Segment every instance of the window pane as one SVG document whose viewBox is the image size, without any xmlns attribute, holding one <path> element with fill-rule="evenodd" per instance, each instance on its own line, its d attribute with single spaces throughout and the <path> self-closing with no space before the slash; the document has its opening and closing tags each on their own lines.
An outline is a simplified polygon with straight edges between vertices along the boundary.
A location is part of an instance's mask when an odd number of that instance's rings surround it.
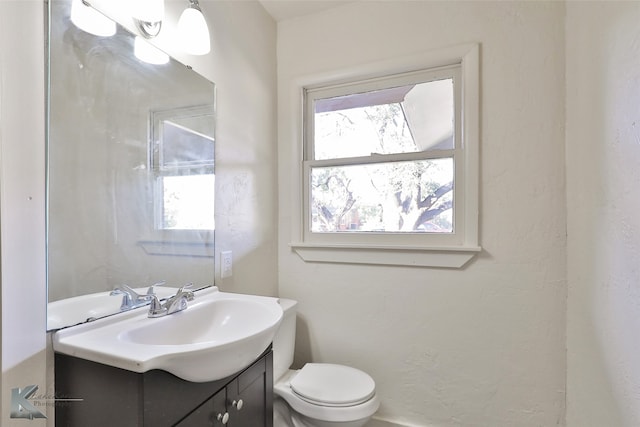
<svg viewBox="0 0 640 427">
<path fill-rule="evenodd" d="M 162 121 L 162 136 L 160 150 L 160 169 L 165 170 L 173 168 L 186 167 L 191 167 L 214 164 L 214 139 L 212 136 L 200 133 L 193 129 L 174 122 L 169 120 Z M 211 118 L 208 116 L 201 116 L 197 118 L 201 121 Z"/>
<path fill-rule="evenodd" d="M 384 154 L 406 153 L 440 149 L 453 149 L 454 105 L 453 78 L 343 96 L 316 100 L 314 104 L 314 159 L 319 160 L 323 159 L 368 156 L 373 153 Z"/>
<path fill-rule="evenodd" d="M 311 171 L 311 232 L 402 232 L 425 233 L 453 233 L 452 215 L 453 205 L 453 157 L 427 160 L 327 167 L 314 167 Z"/>
<path fill-rule="evenodd" d="M 215 174 L 202 174 L 200 175 L 166 176 L 161 177 L 163 188 L 163 202 L 162 229 L 205 230 L 215 230 L 214 213 L 214 200 Z"/>
</svg>

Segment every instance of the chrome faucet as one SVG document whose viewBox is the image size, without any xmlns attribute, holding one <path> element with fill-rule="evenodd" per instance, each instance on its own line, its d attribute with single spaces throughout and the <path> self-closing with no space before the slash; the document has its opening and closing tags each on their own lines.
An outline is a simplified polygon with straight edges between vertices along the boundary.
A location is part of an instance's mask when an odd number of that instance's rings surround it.
<svg viewBox="0 0 640 427">
<path fill-rule="evenodd" d="M 154 287 L 163 285 L 166 281 L 162 281 L 154 284 L 149 287 L 145 295 L 140 295 L 128 285 L 124 284 L 116 286 L 110 294 L 112 296 L 119 295 L 123 295 L 122 303 L 119 310 L 123 311 L 141 307 L 148 304 L 155 296 Z"/>
<path fill-rule="evenodd" d="M 153 318 L 161 317 L 175 313 L 184 310 L 188 307 L 188 301 L 192 301 L 195 297 L 193 292 L 188 289 L 192 287 L 192 284 L 190 283 L 179 289 L 175 295 L 169 298 L 163 303 L 160 302 L 156 295 L 152 295 L 151 303 L 149 310 L 148 317 Z"/>
</svg>

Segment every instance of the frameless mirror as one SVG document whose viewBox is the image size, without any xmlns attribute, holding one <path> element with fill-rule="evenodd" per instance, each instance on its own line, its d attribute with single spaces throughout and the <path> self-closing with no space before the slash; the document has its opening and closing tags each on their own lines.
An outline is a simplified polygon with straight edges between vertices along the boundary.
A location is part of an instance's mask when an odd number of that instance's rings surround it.
<svg viewBox="0 0 640 427">
<path fill-rule="evenodd" d="M 154 287 L 160 295 L 190 282 L 194 289 L 212 285 L 214 278 L 214 129 L 214 84 L 184 65 L 166 56 L 112 21 L 106 21 L 108 30 L 94 31 L 78 22 L 78 7 L 89 8 L 80 1 L 54 0 L 49 2 L 50 23 L 49 27 L 48 194 L 48 331 L 119 312 L 127 308 L 122 293 L 111 294 L 115 287 L 125 284 L 143 293 L 154 283 L 165 282 L 165 287 Z M 155 56 L 143 55 L 150 47 Z"/>
</svg>

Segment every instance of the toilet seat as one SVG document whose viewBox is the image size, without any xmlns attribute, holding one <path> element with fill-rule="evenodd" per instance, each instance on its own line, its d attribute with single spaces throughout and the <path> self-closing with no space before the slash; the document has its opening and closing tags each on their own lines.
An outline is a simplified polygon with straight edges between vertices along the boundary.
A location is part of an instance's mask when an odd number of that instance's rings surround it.
<svg viewBox="0 0 640 427">
<path fill-rule="evenodd" d="M 357 369 L 341 365 L 318 363 L 307 363 L 290 382 L 291 389 L 298 397 L 310 403 L 330 407 L 346 407 L 360 404 L 369 400 L 375 394 L 375 383 L 369 375 Z"/>
<path fill-rule="evenodd" d="M 307 381 L 303 376 L 300 382 L 295 380 L 308 364 L 299 371 L 288 370 L 274 385 L 274 393 L 286 401 L 294 411 L 309 418 L 329 422 L 348 422 L 370 417 L 376 412 L 380 404 L 379 399 L 375 393 L 375 384 L 371 378 L 373 386 L 364 393 L 354 393 L 362 395 L 355 399 L 351 396 L 349 400 L 361 402 L 359 403 L 334 403 L 342 399 L 330 398 L 325 394 L 319 397 L 305 388 Z M 340 368 L 352 369 L 370 378 L 366 373 L 345 366 L 326 364 L 334 368 L 326 367 L 329 372 L 333 369 L 337 371 L 346 372 Z M 317 369 L 313 367 L 306 372 L 315 373 L 325 371 L 324 367 Z M 291 382 L 298 385 L 299 392 L 295 392 L 292 387 Z M 305 393 L 312 398 L 305 398 L 298 393 Z M 329 403 L 320 401 L 319 400 L 329 401 Z M 364 394 L 368 395 L 367 399 Z"/>
</svg>

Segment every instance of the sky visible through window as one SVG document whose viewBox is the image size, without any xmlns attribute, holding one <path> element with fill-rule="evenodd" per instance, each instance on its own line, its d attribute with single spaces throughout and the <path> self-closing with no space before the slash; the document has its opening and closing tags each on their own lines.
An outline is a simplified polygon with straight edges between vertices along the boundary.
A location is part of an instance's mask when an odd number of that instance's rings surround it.
<svg viewBox="0 0 640 427">
<path fill-rule="evenodd" d="M 161 176 L 163 189 L 163 229 L 186 230 L 215 230 L 214 211 L 214 200 L 213 193 L 215 186 L 215 174 L 199 174 L 193 175 Z"/>
</svg>

